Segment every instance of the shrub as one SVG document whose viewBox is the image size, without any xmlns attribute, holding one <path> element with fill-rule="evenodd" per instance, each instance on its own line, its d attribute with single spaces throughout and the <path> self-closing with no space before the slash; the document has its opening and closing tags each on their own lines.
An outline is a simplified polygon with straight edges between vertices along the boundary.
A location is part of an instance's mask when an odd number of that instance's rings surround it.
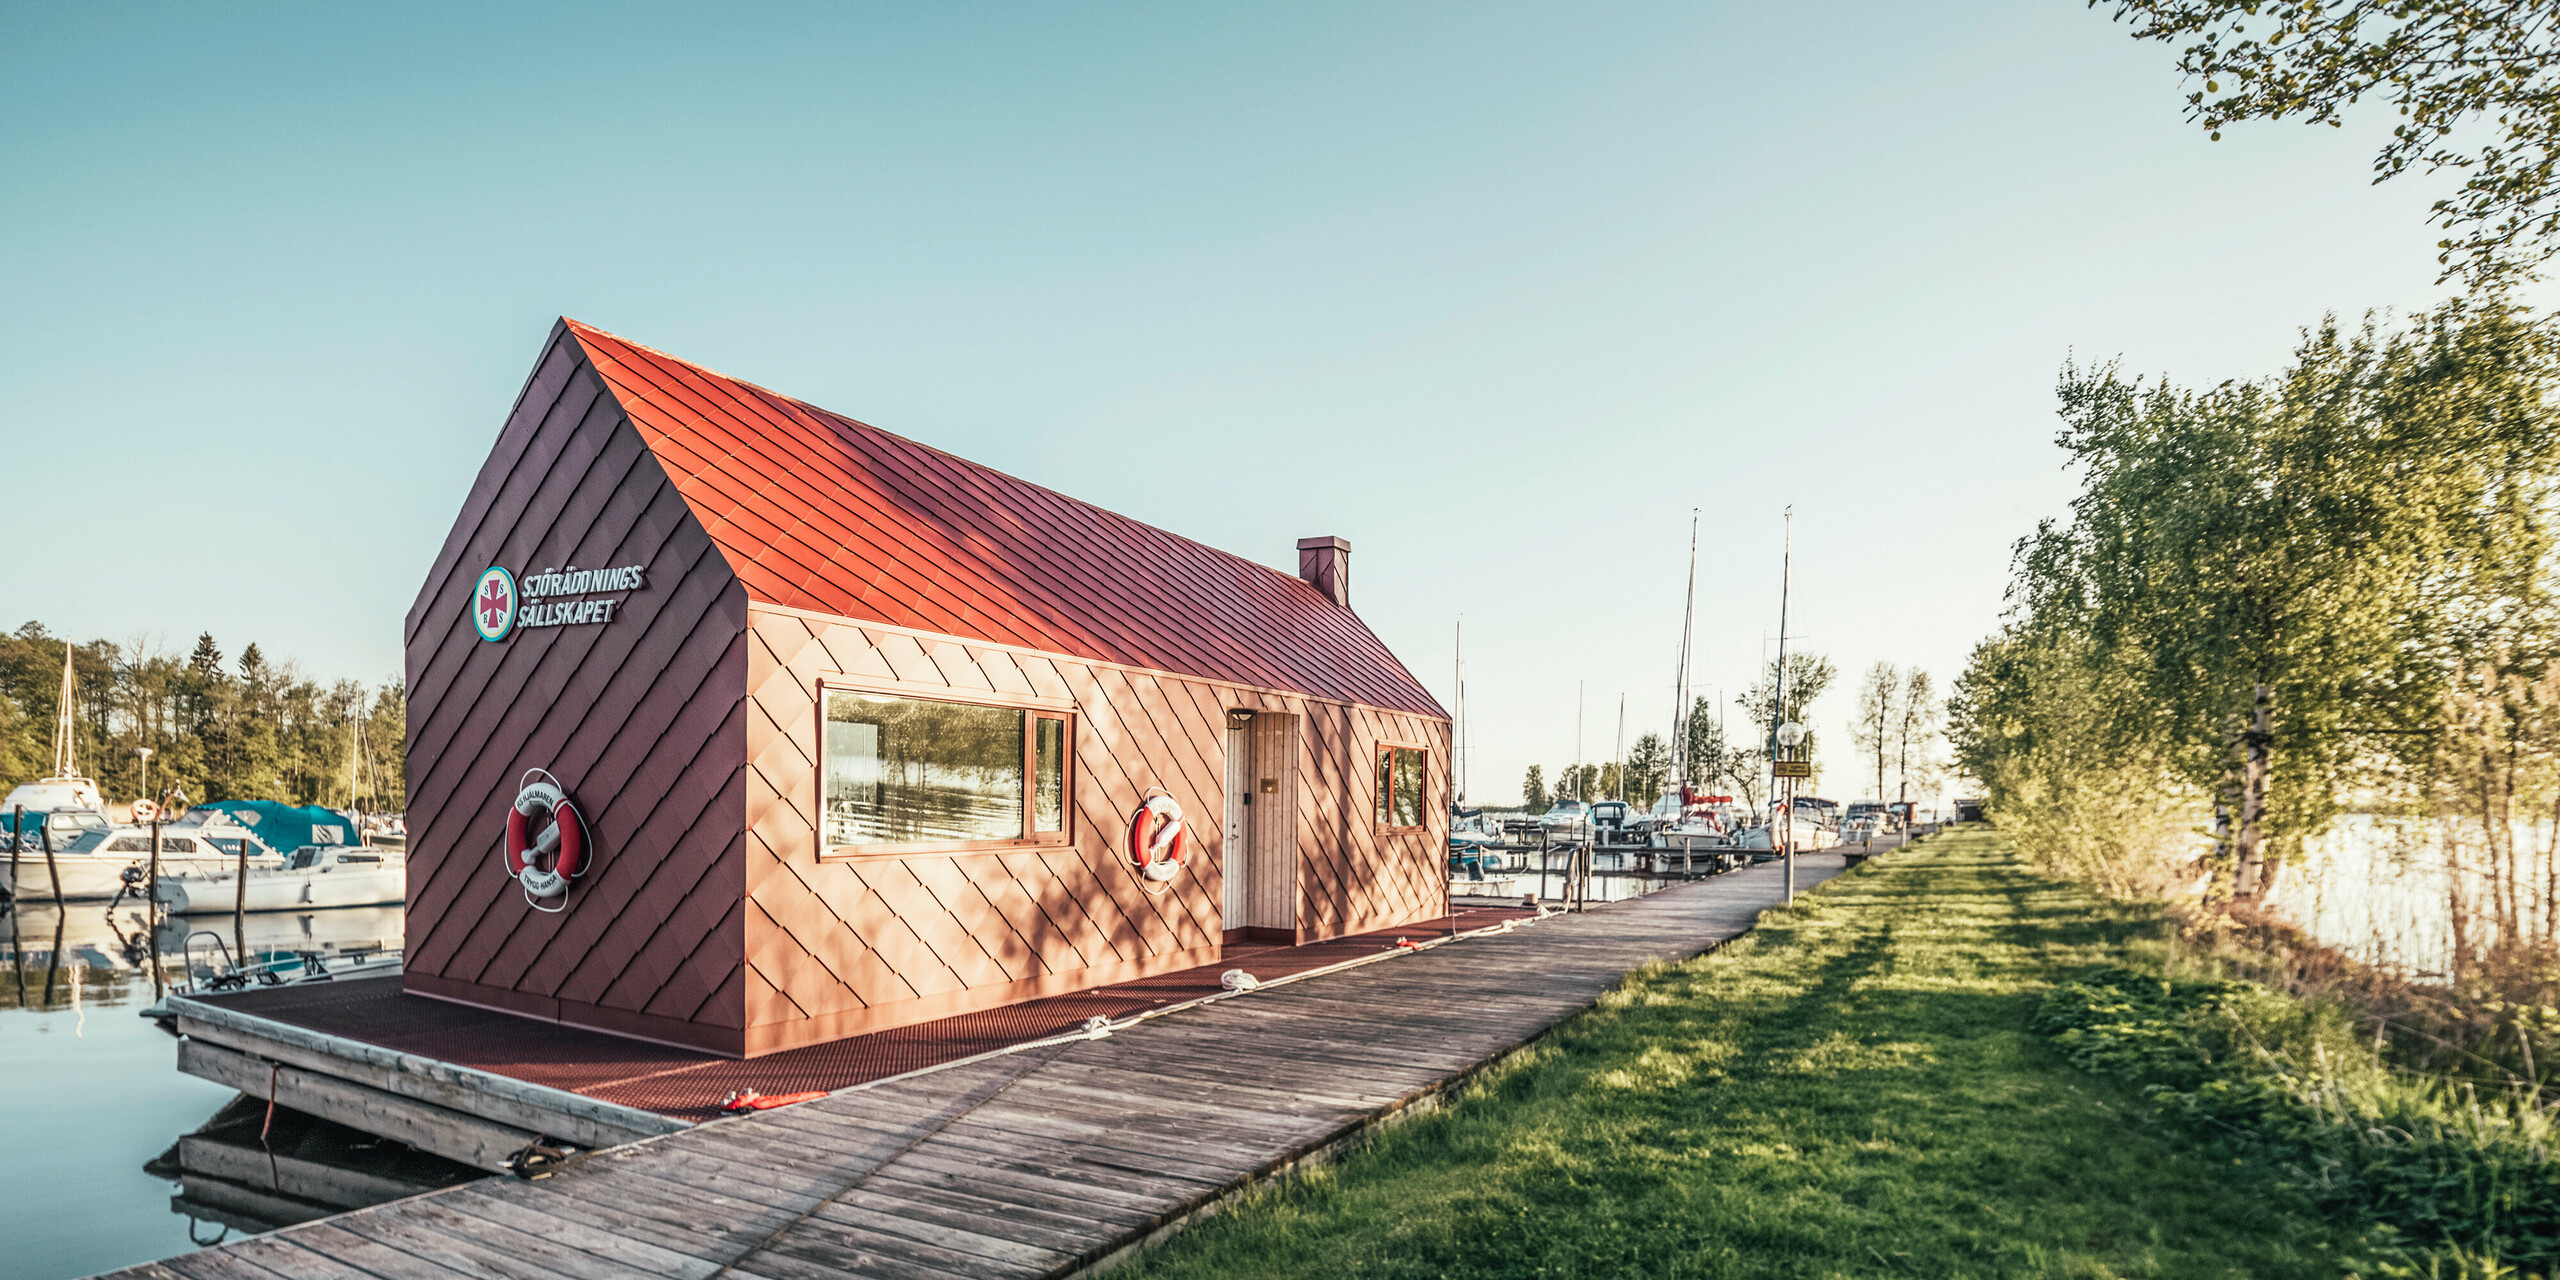
<svg viewBox="0 0 2560 1280">
<path fill-rule="evenodd" d="M 2276 1162 L 2300 1191 L 2329 1212 L 2385 1226 L 2469 1272 L 2484 1257 L 2540 1267 L 2560 1262 L 2560 1167 L 2551 1160 L 2554 1132 L 2549 1116 L 2526 1096 L 2480 1096 L 2472 1085 L 2396 1073 L 2355 1037 L 2350 1020 L 2336 1004 L 2298 1000 L 2248 982 L 2170 977 L 2111 967 L 2054 987 L 2044 998 L 2034 1024 L 2075 1066 L 2137 1084 L 2163 1115 L 2216 1135 L 2242 1153 Z"/>
</svg>

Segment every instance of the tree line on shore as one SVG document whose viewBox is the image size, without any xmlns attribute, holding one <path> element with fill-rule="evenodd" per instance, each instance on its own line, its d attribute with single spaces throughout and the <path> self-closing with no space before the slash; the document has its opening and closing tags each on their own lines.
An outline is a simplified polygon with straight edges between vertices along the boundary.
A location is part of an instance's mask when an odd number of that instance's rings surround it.
<svg viewBox="0 0 2560 1280">
<path fill-rule="evenodd" d="M 2400 325 L 2324 323 L 2304 333 L 2289 368 L 2270 380 L 2192 388 L 2126 375 L 2115 364 L 2065 367 L 2060 382 L 2062 442 L 2084 479 L 2068 519 L 2047 521 L 2018 545 L 2005 626 L 1976 649 L 1953 699 L 1953 735 L 1962 765 L 1985 786 L 1990 812 L 2034 847 L 2120 893 L 2149 892 L 2204 872 L 2214 903 L 2260 903 L 2313 840 L 2351 806 L 2463 819 L 2470 844 L 2512 861 L 2513 818 L 2560 814 L 2546 704 L 2560 636 L 2553 576 L 2560 459 L 2560 339 L 2549 322 L 2497 298 L 2453 301 Z"/>
<path fill-rule="evenodd" d="M 404 803 L 405 689 L 397 679 L 369 688 L 351 679 L 320 683 L 289 660 L 272 659 L 253 641 L 230 658 L 210 634 L 200 635 L 190 653 L 173 653 L 149 639 L 72 641 L 32 621 L 0 637 L 0 778 L 12 785 L 44 776 L 52 767 L 66 651 L 72 668 L 72 760 L 79 771 L 97 780 L 105 795 L 120 802 L 179 791 L 192 801 L 252 798 L 396 812 Z"/>
<path fill-rule="evenodd" d="M 1641 735 L 1621 760 L 1566 765 L 1550 776 L 1542 765 L 1529 766 L 1522 785 L 1523 805 L 1534 813 L 1565 800 L 1619 799 L 1649 806 L 1683 776 L 1700 792 L 1733 794 L 1746 808 L 1759 809 L 1767 792 L 1779 704 L 1778 663 L 1774 658 L 1758 679 L 1732 702 L 1742 713 L 1748 737 L 1729 737 L 1728 718 L 1707 697 L 1696 697 L 1670 737 L 1650 732 Z M 1928 672 L 1879 661 L 1866 672 L 1851 739 L 1866 763 L 1873 763 L 1876 799 L 1906 799 L 1937 784 L 1940 774 L 1935 749 L 1943 707 Z M 1785 656 L 1785 700 L 1788 717 L 1806 726 L 1803 753 L 1819 774 L 1819 734 L 1813 729 L 1808 711 L 1837 681 L 1837 666 L 1819 653 L 1799 652 Z"/>
</svg>

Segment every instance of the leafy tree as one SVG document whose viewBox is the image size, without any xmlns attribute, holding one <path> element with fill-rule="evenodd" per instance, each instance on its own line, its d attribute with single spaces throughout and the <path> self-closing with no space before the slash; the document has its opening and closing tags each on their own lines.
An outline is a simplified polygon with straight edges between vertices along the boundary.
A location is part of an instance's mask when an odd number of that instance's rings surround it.
<svg viewBox="0 0 2560 1280">
<path fill-rule="evenodd" d="M 1809 714 L 1810 707 L 1825 693 L 1838 676 L 1836 666 L 1823 655 L 1800 651 L 1786 655 L 1786 716 L 1805 727 L 1806 737 L 1803 749 L 1818 771 L 1817 739 Z M 1777 726 L 1778 664 L 1774 658 L 1758 680 L 1735 700 L 1757 732 L 1748 750 L 1754 774 L 1766 776 L 1769 749 Z"/>
<path fill-rule="evenodd" d="M 2085 861 L 2106 861 L 2104 789 L 2194 804 L 2220 798 L 2228 831 L 2216 863 L 2222 892 L 2252 900 L 2337 812 L 2347 793 L 2422 772 L 2451 662 L 2507 646 L 2528 630 L 2551 634 L 2552 495 L 2560 484 L 2560 423 L 2553 420 L 2560 354 L 2548 329 L 2507 305 L 2453 302 L 2388 335 L 2373 320 L 2351 333 L 2330 322 L 2304 335 L 2291 368 L 2272 381 L 2192 390 L 2122 378 L 2113 367 L 2064 371 L 2062 440 L 2085 477 L 2068 524 L 2047 524 L 2019 546 L 2008 627 L 1974 656 L 1950 714 L 1962 764 L 1987 786 L 1997 814 L 2043 824 L 2051 839 L 2091 842 Z M 2267 710 L 2263 734 L 2248 718 Z"/>
<path fill-rule="evenodd" d="M 2293 119 L 2340 128 L 2346 111 L 2370 95 L 2396 108 L 2398 121 L 2373 163 L 2376 184 L 2412 170 L 2458 172 L 2463 185 L 2432 206 L 2431 219 L 2449 234 L 2438 244 L 2444 279 L 2461 275 L 2476 286 L 2504 283 L 2560 251 L 2560 204 L 2554 201 L 2555 164 L 2560 162 L 2560 29 L 2551 4 L 2473 0 L 2298 0 L 2104 0 L 2137 38 L 2179 45 L 2178 69 L 2197 89 L 2187 94 L 2187 115 L 2218 141 L 2222 128 L 2242 121 Z"/>
<path fill-rule="evenodd" d="M 1893 720 L 1898 788 L 1895 799 L 1909 802 L 1915 780 L 1925 789 L 1933 780 L 1934 768 L 1930 761 L 1929 740 L 1935 734 L 1940 710 L 1932 677 L 1925 670 L 1914 666 L 1905 677 L 1902 697 Z"/>
<path fill-rule="evenodd" d="M 2050 869 L 2097 885 L 2116 897 L 2144 897 L 2166 891 L 2191 852 L 2182 832 L 2196 792 L 2179 782 L 2156 722 L 2140 714 L 2145 676 L 2133 654 L 2101 655 L 2084 630 L 2052 616 L 2029 615 L 1977 646 L 1948 703 L 1949 735 L 1960 769 L 1984 785 L 1990 815 L 2020 848 L 2029 851 Z"/>
<path fill-rule="evenodd" d="M 1545 786 L 1542 767 L 1534 764 L 1527 769 L 1522 791 L 1524 807 L 1534 812 L 1542 812 L 1552 805 Z"/>
<path fill-rule="evenodd" d="M 1669 747 L 1660 735 L 1648 732 L 1640 736 L 1629 752 L 1625 767 L 1625 798 L 1641 805 L 1649 805 L 1663 793 L 1667 784 L 1670 762 Z"/>
<path fill-rule="evenodd" d="M 208 633 L 183 660 L 143 638 L 120 643 L 97 641 L 71 646 L 75 678 L 74 755 L 76 765 L 116 798 L 138 797 L 144 784 L 138 748 L 151 748 L 148 786 L 155 794 L 174 787 L 193 799 L 268 798 L 343 806 L 362 791 L 367 808 L 396 809 L 404 803 L 405 689 L 396 681 L 372 690 L 345 680 L 327 688 L 302 676 L 292 663 L 273 664 L 253 645 L 243 652 L 235 674 Z M 50 765 L 53 721 L 59 697 L 64 641 L 36 622 L 0 637 L 0 786 L 40 776 Z M 362 759 L 356 758 L 356 721 L 363 720 Z"/>
<path fill-rule="evenodd" d="M 1879 661 L 1872 665 L 1865 677 L 1852 730 L 1853 743 L 1874 761 L 1876 786 L 1871 794 L 1879 800 L 1885 796 L 1884 782 L 1895 726 L 1900 716 L 1902 681 L 1901 672 L 1892 663 Z"/>
<path fill-rule="evenodd" d="M 1567 767 L 1559 773 L 1559 783 L 1552 795 L 1555 800 L 1595 800 L 1604 795 L 1601 765 L 1584 764 Z"/>
</svg>

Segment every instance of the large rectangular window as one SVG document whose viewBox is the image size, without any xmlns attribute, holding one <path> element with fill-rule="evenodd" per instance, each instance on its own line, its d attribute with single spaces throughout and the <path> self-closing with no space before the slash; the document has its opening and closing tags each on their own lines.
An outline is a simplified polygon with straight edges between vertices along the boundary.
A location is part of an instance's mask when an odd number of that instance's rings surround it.
<svg viewBox="0 0 2560 1280">
<path fill-rule="evenodd" d="M 1418 827 L 1425 825 L 1425 804 L 1427 792 L 1424 770 L 1425 752 L 1417 748 L 1381 746 L 1377 757 L 1377 821 L 1381 826 Z"/>
<path fill-rule="evenodd" d="M 878 852 L 1058 839 L 1065 831 L 1068 720 L 1046 712 L 823 688 L 821 841 L 829 853 Z"/>
</svg>

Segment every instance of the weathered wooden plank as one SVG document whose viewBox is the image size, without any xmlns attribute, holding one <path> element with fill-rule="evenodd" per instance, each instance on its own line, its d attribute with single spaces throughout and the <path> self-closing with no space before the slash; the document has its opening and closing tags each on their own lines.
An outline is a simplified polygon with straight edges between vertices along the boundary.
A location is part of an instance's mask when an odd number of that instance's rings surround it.
<svg viewBox="0 0 2560 1280">
<path fill-rule="evenodd" d="M 1134 1133 L 1100 1125 L 1069 1125 L 1026 1114 L 997 1112 L 996 1116 L 971 1115 L 951 1122 L 924 1140 L 923 1147 L 936 1145 L 1003 1152 L 1057 1149 L 1070 1159 L 1087 1158 L 1087 1152 L 1107 1152 L 1119 1157 L 1113 1166 L 1158 1168 L 1164 1176 L 1188 1179 L 1218 1176 L 1226 1167 L 1223 1161 L 1202 1158 L 1181 1139 Z"/>
<path fill-rule="evenodd" d="M 861 1214 L 865 1223 L 892 1229 L 886 1225 L 893 1218 L 912 1218 L 1071 1255 L 1090 1247 L 1093 1225 L 1091 1217 L 1045 1213 L 1021 1204 L 1002 1204 L 979 1197 L 967 1197 L 875 1175 L 847 1193 L 821 1215 Z"/>
<path fill-rule="evenodd" d="M 337 1219 L 290 1229 L 297 1244 L 347 1269 L 388 1280 L 488 1280 L 488 1272 L 457 1270 L 349 1232 L 339 1225 Z M 342 1215 L 343 1219 L 367 1215 Z"/>
<path fill-rule="evenodd" d="M 312 1030 L 202 1001 L 171 997 L 180 1032 L 258 1057 L 304 1068 L 589 1147 L 608 1146 L 684 1129 L 687 1123 L 645 1111 Z"/>
<path fill-rule="evenodd" d="M 839 1201 L 820 1208 L 811 1218 L 783 1233 L 775 1248 L 804 1248 L 814 1243 L 882 1251 L 923 1265 L 965 1274 L 999 1272 L 1038 1275 L 1072 1258 L 1075 1254 L 1009 1240 L 938 1220 L 951 1215 L 919 1215 L 916 1206 L 898 1205 L 896 1213 L 880 1214 L 853 1208 Z M 872 1205 L 895 1204 L 873 1197 Z"/>
<path fill-rule="evenodd" d="M 434 1197 L 427 1197 L 383 1206 L 380 1213 L 361 1216 L 403 1222 L 451 1242 L 475 1258 L 488 1251 L 530 1262 L 549 1274 L 576 1280 L 625 1280 L 630 1271 L 628 1264 L 575 1247 L 548 1231 L 530 1232 L 440 1205 Z"/>
<path fill-rule="evenodd" d="M 164 1277 L 173 1275 L 188 1280 L 279 1280 L 278 1273 L 256 1265 L 241 1255 L 227 1251 L 205 1250 L 194 1254 L 177 1256 L 149 1266 L 149 1271 Z"/>
<path fill-rule="evenodd" d="M 236 1242 L 191 1256 L 200 1257 L 216 1252 L 235 1259 L 251 1263 L 288 1280 L 339 1280 L 343 1277 L 363 1275 L 358 1269 L 301 1246 L 296 1241 L 297 1233 L 309 1228 L 297 1227 L 280 1232 Z"/>
<path fill-rule="evenodd" d="M 556 1185 L 557 1178 L 540 1185 L 563 1194 L 620 1196 L 626 1188 L 638 1196 L 649 1196 L 670 1206 L 700 1206 L 724 1211 L 739 1219 L 790 1218 L 817 1203 L 828 1189 L 810 1189 L 810 1183 L 792 1174 L 789 1189 L 759 1181 L 749 1169 L 731 1162 L 715 1166 L 707 1159 L 692 1156 L 684 1165 L 659 1164 L 644 1168 L 618 1170 L 609 1178 L 578 1186 Z"/>
<path fill-rule="evenodd" d="M 535 1134 L 439 1106 L 293 1066 L 267 1063 L 232 1049 L 195 1039 L 179 1042 L 178 1069 L 293 1108 L 410 1145 L 485 1170 L 504 1171 L 511 1156 L 536 1138 Z"/>
<path fill-rule="evenodd" d="M 967 1275 L 913 1265 L 899 1259 L 853 1251 L 828 1251 L 823 1260 L 806 1259 L 794 1251 L 765 1250 L 739 1264 L 731 1273 L 747 1280 L 844 1280 L 856 1276 L 871 1280 L 952 1280 Z"/>
<path fill-rule="evenodd" d="M 706 1197 L 660 1194 L 651 1180 L 635 1175 L 619 1179 L 607 1190 L 617 1199 L 611 1205 L 583 1200 L 557 1211 L 621 1234 L 716 1265 L 746 1249 L 796 1216 L 796 1211 L 782 1211 L 730 1201 L 716 1204 Z M 529 1203 L 573 1199 L 576 1193 L 551 1188 L 554 1179 L 533 1183 Z"/>
<path fill-rule="evenodd" d="M 603 1230 L 581 1221 L 536 1210 L 519 1198 L 483 1194 L 476 1189 L 435 1197 L 433 1202 L 441 1209 L 478 1218 L 530 1234 L 543 1236 L 638 1272 L 687 1280 L 701 1280 L 717 1270 L 717 1264 L 687 1253 L 658 1246 L 634 1237 Z"/>
<path fill-rule="evenodd" d="M 560 1272 L 503 1248 L 476 1241 L 456 1239 L 406 1219 L 398 1210 L 386 1206 L 381 1212 L 346 1215 L 335 1224 L 347 1233 L 480 1280 L 582 1280 L 578 1275 Z"/>
<path fill-rule="evenodd" d="M 934 1246 L 910 1239 L 812 1219 L 798 1224 L 747 1260 L 749 1265 L 762 1265 L 767 1257 L 779 1255 L 825 1266 L 843 1266 L 845 1260 L 860 1260 L 848 1269 L 852 1274 L 866 1276 L 895 1272 L 915 1276 L 988 1277 L 1037 1276 L 1045 1269 L 1034 1265 L 1006 1262 Z"/>
</svg>

